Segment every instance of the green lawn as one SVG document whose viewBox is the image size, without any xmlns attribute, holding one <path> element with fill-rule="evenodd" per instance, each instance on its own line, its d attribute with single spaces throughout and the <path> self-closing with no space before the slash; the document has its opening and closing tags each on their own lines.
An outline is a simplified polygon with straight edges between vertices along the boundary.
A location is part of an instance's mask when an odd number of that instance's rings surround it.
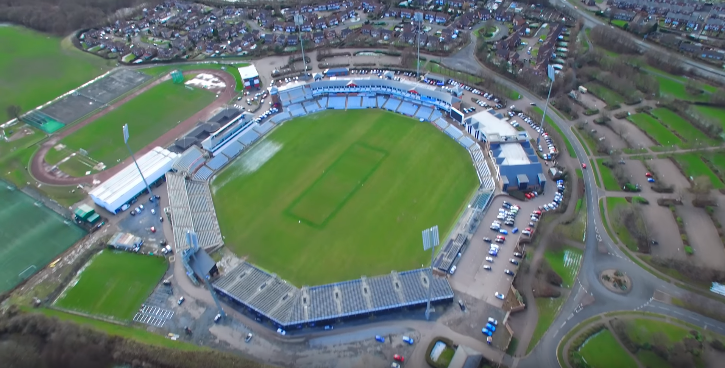
<svg viewBox="0 0 725 368">
<path fill-rule="evenodd" d="M 593 170 L 593 174 L 595 178 L 595 180 L 597 187 L 601 187 L 600 179 L 598 173 L 597 166 L 594 160 L 595 159 L 590 159 L 590 163 L 588 167 L 592 169 L 590 170 Z"/>
<path fill-rule="evenodd" d="M 708 156 L 706 156 L 716 169 L 720 171 L 721 174 L 725 174 L 725 152 L 721 151 L 719 152 L 714 152 L 706 154 Z"/>
<path fill-rule="evenodd" d="M 215 205 L 225 243 L 238 254 L 298 286 L 334 282 L 419 267 L 428 262 L 430 256 L 420 250 L 420 230 L 438 224 L 443 240 L 479 183 L 471 166 L 467 151 L 431 126 L 393 113 L 377 110 L 356 110 L 351 111 L 327 111 L 300 118 L 277 129 L 268 137 L 225 169 L 212 183 Z M 437 185 L 428 185 L 433 177 Z"/>
<path fill-rule="evenodd" d="M 189 343 L 180 341 L 174 341 L 169 339 L 164 336 L 152 333 L 140 328 L 125 326 L 81 316 L 52 309 L 42 308 L 40 309 L 28 309 L 27 311 L 33 313 L 38 312 L 50 317 L 55 317 L 63 321 L 68 321 L 83 325 L 109 334 L 138 341 L 139 342 L 150 345 L 170 348 L 187 351 L 200 351 L 207 350 L 206 348 Z"/>
<path fill-rule="evenodd" d="M 62 144 L 74 151 L 84 148 L 92 159 L 102 162 L 109 168 L 113 166 L 119 161 L 128 157 L 128 152 L 123 141 L 122 126 L 128 123 L 131 136 L 129 144 L 134 151 L 141 149 L 177 125 L 177 123 L 186 119 L 211 103 L 215 98 L 214 94 L 202 89 L 197 88 L 190 90 L 169 80 L 158 85 L 129 101 L 123 105 L 61 140 Z"/>
<path fill-rule="evenodd" d="M 608 105 L 614 105 L 621 104 L 625 101 L 624 97 L 599 83 L 593 82 L 585 85 L 589 92 L 593 94 L 598 98 L 604 101 Z"/>
<path fill-rule="evenodd" d="M 571 127 L 572 131 L 579 141 L 581 145 L 585 151 L 586 155 L 589 156 L 591 155 L 591 152 L 589 148 L 587 143 L 582 136 L 583 135 L 579 133 L 575 127 Z"/>
<path fill-rule="evenodd" d="M 554 129 L 555 129 L 564 142 L 569 155 L 572 158 L 576 158 L 576 153 L 571 143 L 567 137 L 563 132 L 559 126 L 554 122 L 548 114 L 546 115 L 545 122 Z M 531 109 L 542 115 L 543 115 L 543 111 L 539 106 L 535 106 Z M 554 113 L 553 109 L 548 109 L 547 113 Z"/>
<path fill-rule="evenodd" d="M 689 335 L 689 331 L 684 328 L 658 320 L 646 319 L 645 318 L 632 320 L 633 328 L 629 329 L 627 333 L 634 343 L 638 344 L 651 343 L 653 334 L 660 333 L 667 337 L 670 345 L 682 340 Z"/>
<path fill-rule="evenodd" d="M 629 22 L 628 22 L 624 20 L 613 20 L 612 19 L 611 24 L 620 28 L 624 28 Z"/>
<path fill-rule="evenodd" d="M 713 139 L 709 137 L 699 129 L 694 126 L 673 111 L 665 108 L 658 108 L 651 111 L 651 113 L 672 130 L 676 132 L 688 142 L 687 146 L 695 146 L 697 142 L 703 142 L 708 145 L 715 145 L 723 142 L 722 141 Z"/>
<path fill-rule="evenodd" d="M 559 310 L 559 309 L 566 299 L 564 296 L 557 298 L 536 298 L 535 300 L 538 311 L 538 319 L 536 327 L 529 344 L 526 354 L 530 353 L 552 324 Z"/>
<path fill-rule="evenodd" d="M 678 163 L 682 169 L 685 176 L 689 178 L 690 177 L 707 176 L 710 180 L 714 189 L 720 189 L 725 188 L 725 185 L 709 167 L 700 158 L 701 154 L 697 153 L 685 153 L 681 154 L 677 154 L 672 156 Z M 719 162 L 718 165 L 722 165 Z"/>
<path fill-rule="evenodd" d="M 566 238 L 576 242 L 582 242 L 583 240 L 587 222 L 586 201 L 583 201 L 580 197 L 577 201 L 575 209 L 576 218 L 570 224 L 558 224 L 555 231 L 563 234 Z M 577 174 L 582 174 L 580 169 L 577 169 Z"/>
<path fill-rule="evenodd" d="M 604 185 L 604 189 L 608 191 L 620 191 L 621 189 L 619 186 L 618 182 L 611 169 L 603 164 L 605 162 L 609 159 L 597 159 L 597 163 L 598 169 L 601 174 L 602 180 Z"/>
<path fill-rule="evenodd" d="M 656 354 L 650 350 L 639 350 L 636 355 L 637 359 L 647 368 L 670 368 L 671 366 L 667 361 Z"/>
<path fill-rule="evenodd" d="M 710 99 L 710 95 L 706 93 L 695 95 L 689 93 L 684 86 L 686 86 L 685 82 L 671 79 L 660 75 L 654 74 L 655 78 L 658 80 L 660 87 L 660 96 L 670 96 L 678 99 L 690 101 L 707 101 Z M 715 88 L 711 86 L 705 86 L 704 90 L 714 92 Z"/>
<path fill-rule="evenodd" d="M 616 219 L 617 207 L 623 206 L 625 207 L 630 205 L 625 198 L 619 197 L 607 197 L 606 200 L 609 219 L 612 221 L 612 228 L 617 235 L 620 241 L 627 246 L 627 248 L 633 251 L 637 251 L 638 249 L 636 238 L 633 238 L 629 231 Z"/>
<path fill-rule="evenodd" d="M 223 64 L 214 64 L 210 63 L 200 64 L 176 65 L 170 65 L 154 66 L 137 70 L 139 71 L 152 76 L 157 76 L 169 73 L 174 70 L 188 71 L 192 70 L 207 69 L 225 70 L 235 78 L 236 85 L 235 90 L 239 91 L 243 90 L 243 84 L 238 69 L 240 67 L 248 66 L 250 63 L 241 63 L 230 62 Z"/>
<path fill-rule="evenodd" d="M 547 250 L 544 255 L 545 258 L 553 270 L 562 277 L 563 282 L 562 286 L 568 288 L 572 286 L 578 272 L 582 259 L 583 253 L 581 249 L 568 246 L 564 246 L 561 250 L 555 252 L 553 251 Z"/>
<path fill-rule="evenodd" d="M 55 304 L 59 307 L 113 318 L 123 321 L 130 320 L 159 282 L 168 268 L 168 264 L 165 258 L 118 251 L 105 250 L 93 258 L 82 272 L 76 284 L 65 292 Z"/>
<path fill-rule="evenodd" d="M 683 145 L 681 139 L 678 137 L 663 125 L 656 119 L 651 116 L 644 113 L 639 113 L 628 116 L 630 117 L 626 118 L 636 125 L 639 129 L 643 131 L 658 143 L 663 146 Z"/>
<path fill-rule="evenodd" d="M 612 367 L 623 368 L 638 368 L 637 363 L 619 343 L 607 328 L 590 339 L 581 347 L 579 351 L 588 364 L 593 368 L 608 368 Z"/>
<path fill-rule="evenodd" d="M 605 207 L 606 205 L 604 201 L 604 198 L 600 198 L 599 201 L 599 205 L 600 217 L 602 221 L 604 227 L 608 235 L 612 240 L 615 244 L 618 244 L 618 239 L 615 237 L 613 232 L 608 223 L 607 217 L 605 215 Z"/>
<path fill-rule="evenodd" d="M 694 108 L 702 114 L 706 116 L 714 119 L 719 122 L 725 130 L 725 108 L 721 108 L 706 106 L 694 106 Z"/>
<path fill-rule="evenodd" d="M 59 38 L 14 26 L 0 27 L 0 44 L 2 48 L 0 55 L 0 112 L 3 116 L 0 121 L 4 122 L 6 108 L 11 105 L 19 105 L 24 113 L 78 87 L 109 69 L 116 63 L 86 53 L 73 47 L 69 40 L 63 41 Z"/>
</svg>

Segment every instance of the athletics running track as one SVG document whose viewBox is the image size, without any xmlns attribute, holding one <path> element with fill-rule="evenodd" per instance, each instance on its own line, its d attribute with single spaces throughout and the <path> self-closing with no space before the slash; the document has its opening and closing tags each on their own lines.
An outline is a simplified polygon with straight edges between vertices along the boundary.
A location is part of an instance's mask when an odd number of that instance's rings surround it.
<svg viewBox="0 0 725 368">
<path fill-rule="evenodd" d="M 51 165 L 45 164 L 44 159 L 46 153 L 65 137 L 98 119 L 153 87 L 170 78 L 168 75 L 158 79 L 98 112 L 88 118 L 53 136 L 43 143 L 31 160 L 30 172 L 37 181 L 51 185 L 74 185 L 84 183 L 92 183 L 96 180 L 103 182 L 117 173 L 133 161 L 129 158 L 104 171 L 92 175 L 81 177 L 59 177 L 50 172 Z M 184 74 L 197 74 L 201 73 L 212 74 L 223 80 L 226 86 L 219 94 L 218 98 L 209 105 L 162 135 L 145 147 L 136 152 L 137 158 L 158 146 L 165 147 L 190 130 L 200 121 L 205 121 L 213 111 L 226 105 L 234 96 L 236 83 L 234 77 L 224 71 L 211 69 L 200 69 L 198 70 L 184 72 Z"/>
</svg>

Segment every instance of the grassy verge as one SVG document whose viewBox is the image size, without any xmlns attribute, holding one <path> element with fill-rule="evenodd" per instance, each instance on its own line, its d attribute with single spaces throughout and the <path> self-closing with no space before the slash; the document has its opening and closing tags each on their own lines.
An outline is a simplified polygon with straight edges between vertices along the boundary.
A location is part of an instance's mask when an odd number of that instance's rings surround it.
<svg viewBox="0 0 725 368">
<path fill-rule="evenodd" d="M 607 198 L 600 198 L 599 202 L 600 216 L 604 227 L 607 233 L 614 243 L 617 244 L 619 243 L 617 237 L 615 237 L 613 232 L 608 223 L 608 222 L 607 218 L 605 214 L 606 208 L 606 203 L 604 200 Z"/>
<path fill-rule="evenodd" d="M 700 153 L 693 152 L 691 153 L 676 154 L 672 156 L 679 165 L 686 177 L 694 177 L 705 176 L 709 178 L 714 189 L 721 189 L 725 188 L 725 183 L 710 169 L 706 163 L 702 161 Z M 716 166 L 723 164 L 717 163 Z"/>
<path fill-rule="evenodd" d="M 590 166 L 593 171 L 597 187 L 602 187 L 598 173 L 598 171 L 596 163 L 593 159 L 590 159 Z"/>
<path fill-rule="evenodd" d="M 662 146 L 682 145 L 682 140 L 663 125 L 656 119 L 649 115 L 642 113 L 637 113 L 639 114 L 630 115 L 627 119 L 637 126 L 640 129 Z"/>
<path fill-rule="evenodd" d="M 579 351 L 583 358 L 593 367 L 637 368 L 638 364 L 624 349 L 609 330 L 605 329 L 586 341 Z"/>
<path fill-rule="evenodd" d="M 169 73 L 174 70 L 189 71 L 194 70 L 207 69 L 224 70 L 235 78 L 236 85 L 234 90 L 239 91 L 243 90 L 243 84 L 238 69 L 240 67 L 248 66 L 248 63 L 238 63 L 228 62 L 230 63 L 218 64 L 211 63 L 182 65 L 166 65 L 149 67 L 149 68 L 138 69 L 139 71 L 152 76 L 158 76 Z"/>
<path fill-rule="evenodd" d="M 658 108 L 651 111 L 651 113 L 672 130 L 677 132 L 686 141 L 685 147 L 694 147 L 699 142 L 709 145 L 716 145 L 721 143 L 721 141 L 712 139 L 709 137 L 699 129 L 695 127 L 679 115 L 671 110 L 664 108 Z"/>
<path fill-rule="evenodd" d="M 714 119 L 719 122 L 721 126 L 725 129 L 725 108 L 712 107 L 706 106 L 694 106 L 695 110 L 708 117 Z"/>
<path fill-rule="evenodd" d="M 625 198 L 617 197 L 606 197 L 607 211 L 609 217 L 613 222 L 613 229 L 614 231 L 625 246 L 632 251 L 638 251 L 637 241 L 632 236 L 625 226 L 614 218 L 618 212 L 616 208 L 621 207 L 630 206 L 630 205 Z"/>
<path fill-rule="evenodd" d="M 621 105 L 625 101 L 624 97 L 599 83 L 593 82 L 585 85 L 588 91 L 603 101 L 609 106 L 614 105 Z"/>
<path fill-rule="evenodd" d="M 619 185 L 617 180 L 613 174 L 611 169 L 603 164 L 603 163 L 607 161 L 606 159 L 597 159 L 597 167 L 601 174 L 603 184 L 605 190 L 610 191 L 620 191 L 621 189 Z"/>
<path fill-rule="evenodd" d="M 562 277 L 562 287 L 570 288 L 573 284 L 578 272 L 582 260 L 583 252 L 581 249 L 564 245 L 560 250 L 556 251 L 547 250 L 544 255 L 545 258 L 553 271 L 554 271 Z"/>
<path fill-rule="evenodd" d="M 207 349 L 190 343 L 170 340 L 164 336 L 155 334 L 141 329 L 112 323 L 51 309 L 42 308 L 40 309 L 25 309 L 29 312 L 37 312 L 51 317 L 55 317 L 63 321 L 68 321 L 83 325 L 109 334 L 126 338 L 132 339 L 145 344 L 188 351 L 202 351 Z"/>
<path fill-rule="evenodd" d="M 538 310 L 538 321 L 534 332 L 527 348 L 526 354 L 530 353 L 552 324 L 560 308 L 566 299 L 563 295 L 558 298 L 536 298 L 535 302 Z"/>
<path fill-rule="evenodd" d="M 576 136 L 584 150 L 587 155 L 587 156 L 591 156 L 591 152 L 588 146 L 583 139 L 579 133 L 576 129 L 577 128 L 571 127 L 572 133 L 573 131 L 575 136 Z"/>
</svg>

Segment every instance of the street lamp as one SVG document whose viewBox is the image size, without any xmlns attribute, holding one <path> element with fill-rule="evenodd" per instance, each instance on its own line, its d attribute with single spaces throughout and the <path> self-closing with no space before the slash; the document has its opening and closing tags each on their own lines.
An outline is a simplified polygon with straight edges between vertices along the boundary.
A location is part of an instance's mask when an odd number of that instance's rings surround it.
<svg viewBox="0 0 725 368">
<path fill-rule="evenodd" d="M 548 108 L 551 93 L 553 85 L 555 78 L 555 71 L 552 65 L 548 65 L 547 72 L 548 77 L 550 80 L 550 86 L 549 91 L 547 97 L 547 99 L 543 112 L 542 120 L 540 126 L 544 128 L 544 124 L 546 115 Z M 539 133 L 539 138 L 541 135 L 541 133 Z"/>
<path fill-rule="evenodd" d="M 128 143 L 129 137 L 130 137 L 128 128 L 128 124 L 123 125 L 123 132 L 124 142 L 129 151 L 131 157 L 146 187 L 149 194 L 152 199 L 154 198 L 151 189 L 146 180 L 140 168 Z"/>
<path fill-rule="evenodd" d="M 304 17 L 300 14 L 296 14 L 294 17 L 294 22 L 295 24 L 298 28 L 298 36 L 302 53 L 302 57 L 304 68 L 304 74 L 307 75 L 307 70 L 306 61 L 304 53 L 303 41 L 301 37 L 302 30 L 301 28 L 304 23 Z"/>
</svg>

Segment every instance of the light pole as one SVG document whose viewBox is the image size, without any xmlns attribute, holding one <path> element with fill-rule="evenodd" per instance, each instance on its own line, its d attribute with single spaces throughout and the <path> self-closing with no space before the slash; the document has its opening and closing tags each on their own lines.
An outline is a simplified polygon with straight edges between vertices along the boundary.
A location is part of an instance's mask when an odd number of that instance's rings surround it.
<svg viewBox="0 0 725 368">
<path fill-rule="evenodd" d="M 437 225 L 430 228 L 423 230 L 422 233 L 424 251 L 431 250 L 431 261 L 429 270 L 428 289 L 427 305 L 425 313 L 426 320 L 430 320 L 429 319 L 431 311 L 431 300 L 433 276 L 433 265 L 435 252 L 434 250 L 437 245 L 439 245 L 439 238 L 438 227 Z"/>
<path fill-rule="evenodd" d="M 547 71 L 548 77 L 550 80 L 550 86 L 545 106 L 543 112 L 542 120 L 540 125 L 543 129 L 544 125 L 545 119 L 548 108 L 550 96 L 555 78 L 555 71 L 552 65 L 548 65 Z M 541 135 L 541 133 L 539 133 L 539 138 Z"/>
<path fill-rule="evenodd" d="M 296 14 L 294 17 L 294 22 L 295 24 L 298 28 L 298 36 L 301 48 L 302 53 L 302 57 L 304 68 L 304 74 L 307 75 L 306 62 L 305 56 L 304 53 L 303 41 L 301 37 L 302 30 L 301 28 L 304 23 L 304 17 L 300 14 Z"/>
<path fill-rule="evenodd" d="M 417 57 L 416 64 L 416 76 L 417 80 L 416 81 L 420 80 L 420 74 L 419 70 L 420 62 L 420 38 L 419 40 L 420 33 L 422 26 L 423 17 L 423 13 L 419 12 L 415 12 L 417 13 L 414 13 L 414 21 L 418 23 L 418 27 L 416 30 Z"/>
<path fill-rule="evenodd" d="M 134 156 L 133 152 L 128 144 L 129 136 L 128 124 L 123 125 L 123 132 L 124 142 L 129 151 L 131 157 L 144 183 L 151 198 L 154 198 L 151 189 L 146 180 Z"/>
</svg>

